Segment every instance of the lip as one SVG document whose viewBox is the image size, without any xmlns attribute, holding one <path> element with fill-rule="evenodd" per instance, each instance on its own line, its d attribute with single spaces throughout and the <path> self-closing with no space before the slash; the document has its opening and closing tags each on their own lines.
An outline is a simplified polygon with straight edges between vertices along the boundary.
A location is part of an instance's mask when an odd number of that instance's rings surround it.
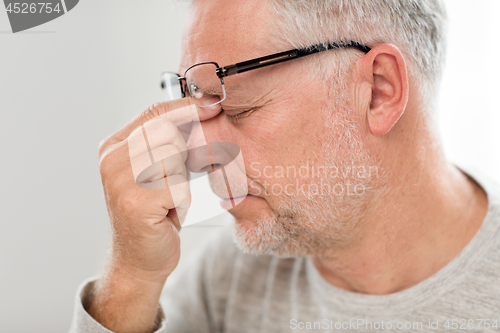
<svg viewBox="0 0 500 333">
<path fill-rule="evenodd" d="M 252 196 L 249 194 L 245 196 L 243 196 L 232 198 L 221 198 L 220 203 L 221 207 L 227 210 L 229 210 L 235 207 L 239 204 L 246 198 L 249 196 Z"/>
</svg>

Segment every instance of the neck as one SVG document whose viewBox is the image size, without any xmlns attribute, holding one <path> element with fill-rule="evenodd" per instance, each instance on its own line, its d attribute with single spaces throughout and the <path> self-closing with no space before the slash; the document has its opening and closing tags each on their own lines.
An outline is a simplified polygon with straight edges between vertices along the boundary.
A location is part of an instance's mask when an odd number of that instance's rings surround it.
<svg viewBox="0 0 500 333">
<path fill-rule="evenodd" d="M 391 165 L 383 165 L 388 170 L 395 170 L 389 176 L 383 193 L 366 213 L 362 222 L 362 227 L 358 234 L 346 244 L 338 245 L 325 251 L 324 255 L 312 257 L 315 265 L 324 278 L 334 285 L 347 290 L 369 294 L 388 294 L 409 288 L 428 278 L 449 263 L 472 239 L 481 225 L 487 210 L 487 198 L 483 190 L 473 181 L 453 166 L 446 162 L 440 150 L 430 136 L 428 138 L 406 145 L 398 143 L 390 155 Z M 420 147 L 436 147 L 424 150 Z"/>
</svg>

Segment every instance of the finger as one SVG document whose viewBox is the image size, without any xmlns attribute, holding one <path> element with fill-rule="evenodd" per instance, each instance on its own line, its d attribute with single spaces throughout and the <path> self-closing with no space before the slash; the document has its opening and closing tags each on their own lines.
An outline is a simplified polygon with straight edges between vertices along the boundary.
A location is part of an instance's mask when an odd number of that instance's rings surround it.
<svg viewBox="0 0 500 333">
<path fill-rule="evenodd" d="M 186 158 L 187 156 L 187 148 L 186 143 L 178 129 L 172 122 L 159 117 L 150 121 L 143 125 L 144 131 L 146 134 L 148 143 L 150 148 L 153 149 L 160 146 L 168 144 L 173 144 L 178 147 L 180 152 L 186 152 Z"/>
<path fill-rule="evenodd" d="M 193 123 L 193 122 L 182 125 L 179 125 L 178 128 L 179 131 L 186 142 L 187 142 L 188 139 L 190 135 Z"/>
<path fill-rule="evenodd" d="M 184 216 L 191 204 L 191 192 L 189 187 L 189 183 L 186 178 L 180 175 L 173 175 L 166 178 L 170 192 L 177 211 L 178 216 Z"/>
<path fill-rule="evenodd" d="M 147 152 L 160 146 L 171 144 L 175 145 L 179 148 L 179 152 L 183 152 L 183 156 L 187 159 L 187 148 L 186 143 L 176 126 L 171 121 L 164 121 L 159 118 L 155 118 L 133 131 L 127 140 L 128 144 L 130 158 L 133 159 Z"/>
<path fill-rule="evenodd" d="M 129 156 L 131 160 L 132 160 L 141 155 L 149 151 L 149 146 L 147 142 L 143 127 L 141 125 L 131 133 L 127 140 L 128 146 Z"/>
<path fill-rule="evenodd" d="M 167 219 L 170 219 L 170 222 L 174 225 L 178 232 L 179 231 L 181 230 L 181 222 L 178 216 L 177 211 L 176 209 L 171 209 L 167 215 Z"/>
<path fill-rule="evenodd" d="M 181 226 L 184 222 L 186 218 L 187 214 L 187 210 L 183 212 L 183 214 L 178 216 L 179 222 Z"/>
<path fill-rule="evenodd" d="M 147 181 L 151 181 L 177 174 L 182 174 L 185 178 L 187 171 L 184 163 L 184 159 L 183 155 L 175 145 L 166 145 L 147 152 L 130 161 L 135 182 L 138 183 L 142 183 Z"/>
<path fill-rule="evenodd" d="M 175 175 L 164 178 L 148 183 L 140 184 L 142 188 L 156 190 L 167 190 L 167 199 L 165 202 L 165 208 L 170 209 L 177 208 L 182 210 L 186 210 L 189 208 L 191 201 L 191 196 L 188 182 L 187 182 L 186 178 L 181 175 Z"/>
<path fill-rule="evenodd" d="M 169 121 L 173 123 L 177 126 L 179 126 L 195 121 L 200 121 L 200 114 L 198 110 L 194 104 L 189 105 L 181 107 L 177 109 L 171 110 L 166 112 L 162 112 L 160 116 L 163 120 Z M 161 110 L 166 108 L 165 104 L 162 103 L 157 107 Z"/>
<path fill-rule="evenodd" d="M 184 98 L 178 100 L 154 104 L 140 114 L 135 117 L 121 129 L 103 141 L 99 149 L 99 153 L 101 153 L 111 146 L 119 142 L 126 140 L 133 131 L 148 121 L 161 115 L 177 110 L 172 117 L 173 122 L 180 125 L 194 121 L 198 121 L 200 118 L 197 113 L 197 109 L 194 104 L 192 98 Z"/>
<path fill-rule="evenodd" d="M 159 147 L 152 151 L 152 153 L 156 162 L 151 165 L 150 159 L 150 155 L 146 153 L 132 161 L 132 166 L 135 178 L 137 183 L 145 183 L 154 181 L 169 176 L 178 174 L 186 177 L 187 171 L 181 155 L 178 150 L 178 148 L 172 145 L 168 145 L 166 146 Z"/>
<path fill-rule="evenodd" d="M 191 195 L 188 182 L 187 182 L 186 178 L 180 175 L 174 175 L 159 180 L 141 185 L 142 188 L 147 189 L 146 191 L 141 191 L 142 201 L 140 202 L 147 203 L 142 207 L 139 208 L 143 211 L 150 211 L 154 210 L 154 207 L 162 207 L 162 211 L 165 210 L 165 215 L 167 214 L 166 210 L 170 210 L 176 208 L 179 215 L 185 214 L 191 203 Z"/>
</svg>

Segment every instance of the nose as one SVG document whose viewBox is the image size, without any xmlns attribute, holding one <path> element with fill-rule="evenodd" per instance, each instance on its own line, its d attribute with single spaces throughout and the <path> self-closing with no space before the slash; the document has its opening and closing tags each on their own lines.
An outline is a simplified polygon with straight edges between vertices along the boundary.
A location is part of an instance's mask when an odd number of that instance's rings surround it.
<svg viewBox="0 0 500 333">
<path fill-rule="evenodd" d="M 203 176 L 207 171 L 211 187 L 215 194 L 222 198 L 233 198 L 246 196 L 248 193 L 248 189 L 244 162 L 242 154 L 238 145 L 233 142 L 228 128 L 224 128 L 224 116 L 217 113 L 218 116 L 199 122 L 194 122 L 191 131 L 187 144 L 188 152 L 188 157 L 186 163 L 187 169 L 192 173 L 191 180 Z"/>
<path fill-rule="evenodd" d="M 227 132 L 221 129 L 221 116 L 218 114 L 222 111 L 218 105 L 218 111 L 213 108 L 197 108 L 203 110 L 198 110 L 201 122 L 193 122 L 189 138 L 187 142 L 188 154 L 188 158 L 186 162 L 186 166 L 189 171 L 196 173 L 207 172 L 211 172 L 220 167 L 224 167 L 233 161 L 237 157 L 240 152 L 240 148 L 227 137 Z M 200 112 L 204 112 L 202 116 Z M 221 134 L 226 132 L 226 135 Z"/>
<path fill-rule="evenodd" d="M 206 171 L 210 171 L 212 163 L 206 140 L 201 123 L 202 122 L 194 122 L 192 126 L 189 138 L 187 143 L 188 153 L 188 158 L 186 162 L 186 166 L 189 171 L 196 173 L 198 173 Z"/>
<path fill-rule="evenodd" d="M 186 162 L 186 166 L 189 171 L 196 173 L 213 171 L 214 167 L 222 163 L 210 150 L 209 142 L 216 142 L 220 139 L 212 137 L 208 138 L 205 135 L 204 128 L 207 129 L 217 126 L 215 119 L 221 111 L 222 109 L 218 104 L 211 107 L 197 107 L 200 122 L 193 122 L 193 123 L 187 143 L 188 152 L 188 158 Z M 214 130 L 208 130 L 209 133 L 214 133 Z"/>
</svg>

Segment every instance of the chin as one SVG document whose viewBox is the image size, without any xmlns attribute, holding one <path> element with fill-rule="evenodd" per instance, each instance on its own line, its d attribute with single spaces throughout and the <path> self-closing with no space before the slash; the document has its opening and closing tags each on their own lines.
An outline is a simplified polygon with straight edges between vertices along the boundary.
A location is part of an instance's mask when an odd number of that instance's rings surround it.
<svg viewBox="0 0 500 333">
<path fill-rule="evenodd" d="M 258 230 L 257 222 L 247 221 L 235 222 L 233 229 L 233 238 L 236 245 L 243 253 L 255 255 L 271 255 L 285 258 L 289 258 L 307 255 L 307 253 L 302 253 L 301 249 L 297 248 L 295 242 L 290 239 L 289 235 L 283 234 L 277 237 L 266 237 L 259 233 Z"/>
<path fill-rule="evenodd" d="M 258 215 L 253 211 L 252 217 L 233 214 L 235 217 L 233 226 L 233 237 L 237 247 L 245 253 L 257 255 L 276 255 L 281 256 L 289 254 L 284 250 L 290 248 L 287 245 L 290 238 L 289 230 L 280 222 L 270 208 Z"/>
</svg>

